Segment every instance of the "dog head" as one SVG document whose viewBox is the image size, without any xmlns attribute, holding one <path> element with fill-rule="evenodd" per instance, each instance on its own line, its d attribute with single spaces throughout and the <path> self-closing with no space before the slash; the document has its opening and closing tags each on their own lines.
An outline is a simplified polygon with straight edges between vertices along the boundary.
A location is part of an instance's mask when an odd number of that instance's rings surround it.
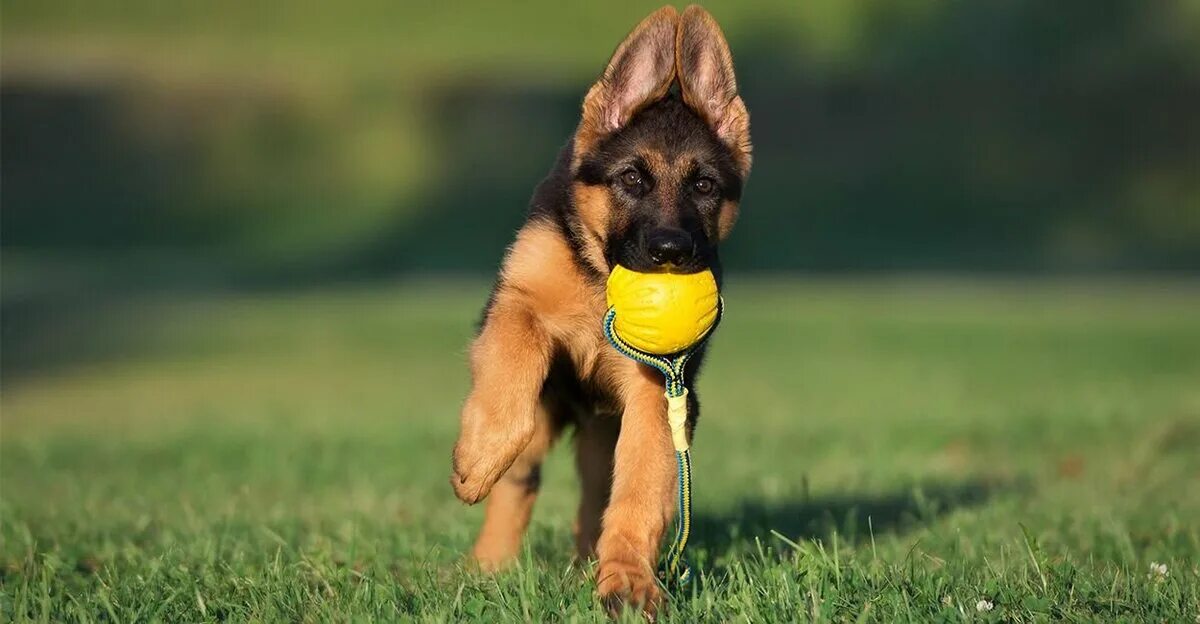
<svg viewBox="0 0 1200 624">
<path fill-rule="evenodd" d="M 751 155 L 748 112 L 738 94 L 729 47 L 717 23 L 703 8 L 693 5 L 680 14 L 672 7 L 664 7 L 643 20 L 617 48 L 602 76 L 590 89 L 584 101 L 582 119 L 574 137 L 572 159 L 574 201 L 588 245 L 585 255 L 592 265 L 606 274 L 617 263 L 637 271 L 671 270 L 690 273 L 716 267 L 718 243 L 728 235 L 736 219 L 742 188 L 750 169 Z"/>
</svg>

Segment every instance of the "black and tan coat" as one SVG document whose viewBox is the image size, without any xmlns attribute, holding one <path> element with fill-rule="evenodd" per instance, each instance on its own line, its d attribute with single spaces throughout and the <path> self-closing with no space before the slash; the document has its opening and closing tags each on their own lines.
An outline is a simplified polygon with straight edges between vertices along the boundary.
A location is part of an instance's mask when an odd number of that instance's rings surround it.
<svg viewBox="0 0 1200 624">
<path fill-rule="evenodd" d="M 601 333 L 607 274 L 618 263 L 637 271 L 713 269 L 720 281 L 719 246 L 733 227 L 751 158 L 748 113 L 737 91 L 730 52 L 720 28 L 706 11 L 693 5 L 681 13 L 664 6 L 641 22 L 618 47 L 603 74 L 585 97 L 580 125 L 533 197 L 528 219 L 509 249 L 470 352 L 472 387 L 461 413 L 461 434 L 454 450 L 452 485 L 459 498 L 471 504 L 487 499 L 486 517 L 472 555 L 486 570 L 500 567 L 515 558 L 537 494 L 541 459 L 564 427 L 573 426 L 582 497 L 575 528 L 578 555 L 598 558 L 597 591 L 612 609 L 627 601 L 652 612 L 662 596 L 654 575 L 660 541 L 675 512 L 675 465 L 660 374 L 615 353 Z M 691 401 L 688 420 L 694 425 L 699 403 Z"/>
</svg>

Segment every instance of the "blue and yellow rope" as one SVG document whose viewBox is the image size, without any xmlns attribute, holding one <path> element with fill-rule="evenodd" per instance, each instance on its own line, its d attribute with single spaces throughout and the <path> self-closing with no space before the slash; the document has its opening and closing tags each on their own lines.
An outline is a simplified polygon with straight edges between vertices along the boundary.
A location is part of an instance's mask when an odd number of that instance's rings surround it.
<svg viewBox="0 0 1200 624">
<path fill-rule="evenodd" d="M 686 432 L 688 392 L 685 381 L 685 368 L 688 361 L 708 337 L 719 322 L 723 311 L 723 301 L 719 301 L 717 319 L 707 334 L 693 346 L 681 352 L 667 356 L 652 355 L 634 348 L 619 337 L 614 329 L 616 314 L 615 309 L 610 308 L 605 316 L 603 326 L 605 336 L 617 351 L 635 361 L 654 368 L 664 375 L 665 393 L 668 404 L 668 420 L 671 427 L 677 462 L 678 478 L 678 520 L 675 536 L 666 556 L 662 574 L 665 580 L 685 585 L 691 578 L 691 571 L 683 556 L 691 529 L 692 482 L 690 448 Z"/>
</svg>

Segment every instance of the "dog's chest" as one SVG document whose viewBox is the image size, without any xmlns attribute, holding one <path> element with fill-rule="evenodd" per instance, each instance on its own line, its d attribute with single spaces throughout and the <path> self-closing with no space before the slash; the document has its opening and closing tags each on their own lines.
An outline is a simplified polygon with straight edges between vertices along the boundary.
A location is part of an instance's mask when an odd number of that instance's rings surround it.
<svg viewBox="0 0 1200 624">
<path fill-rule="evenodd" d="M 629 374 L 630 362 L 621 356 L 605 341 L 600 326 L 600 316 L 593 322 L 581 322 L 573 333 L 559 337 L 555 359 L 548 382 L 556 390 L 570 396 L 571 402 L 588 412 L 621 412 L 622 379 Z"/>
</svg>

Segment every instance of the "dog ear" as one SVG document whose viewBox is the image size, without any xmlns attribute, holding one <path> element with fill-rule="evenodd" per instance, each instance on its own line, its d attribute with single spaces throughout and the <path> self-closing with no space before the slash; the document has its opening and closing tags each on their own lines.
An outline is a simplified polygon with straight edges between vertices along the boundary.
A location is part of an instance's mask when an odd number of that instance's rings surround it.
<svg viewBox="0 0 1200 624">
<path fill-rule="evenodd" d="M 617 48 L 602 76 L 590 89 L 584 100 L 582 120 L 576 137 L 577 151 L 590 147 L 596 140 L 622 127 L 641 108 L 665 95 L 674 79 L 676 66 L 676 34 L 679 15 L 673 6 L 664 6 L 640 22 Z"/>
<path fill-rule="evenodd" d="M 720 28 L 712 16 L 698 5 L 691 5 L 685 9 L 680 19 L 677 35 L 676 52 L 677 73 L 684 102 L 706 120 L 716 133 L 732 150 L 744 176 L 749 170 L 751 155 L 748 111 L 738 93 L 731 52 Z"/>
</svg>

